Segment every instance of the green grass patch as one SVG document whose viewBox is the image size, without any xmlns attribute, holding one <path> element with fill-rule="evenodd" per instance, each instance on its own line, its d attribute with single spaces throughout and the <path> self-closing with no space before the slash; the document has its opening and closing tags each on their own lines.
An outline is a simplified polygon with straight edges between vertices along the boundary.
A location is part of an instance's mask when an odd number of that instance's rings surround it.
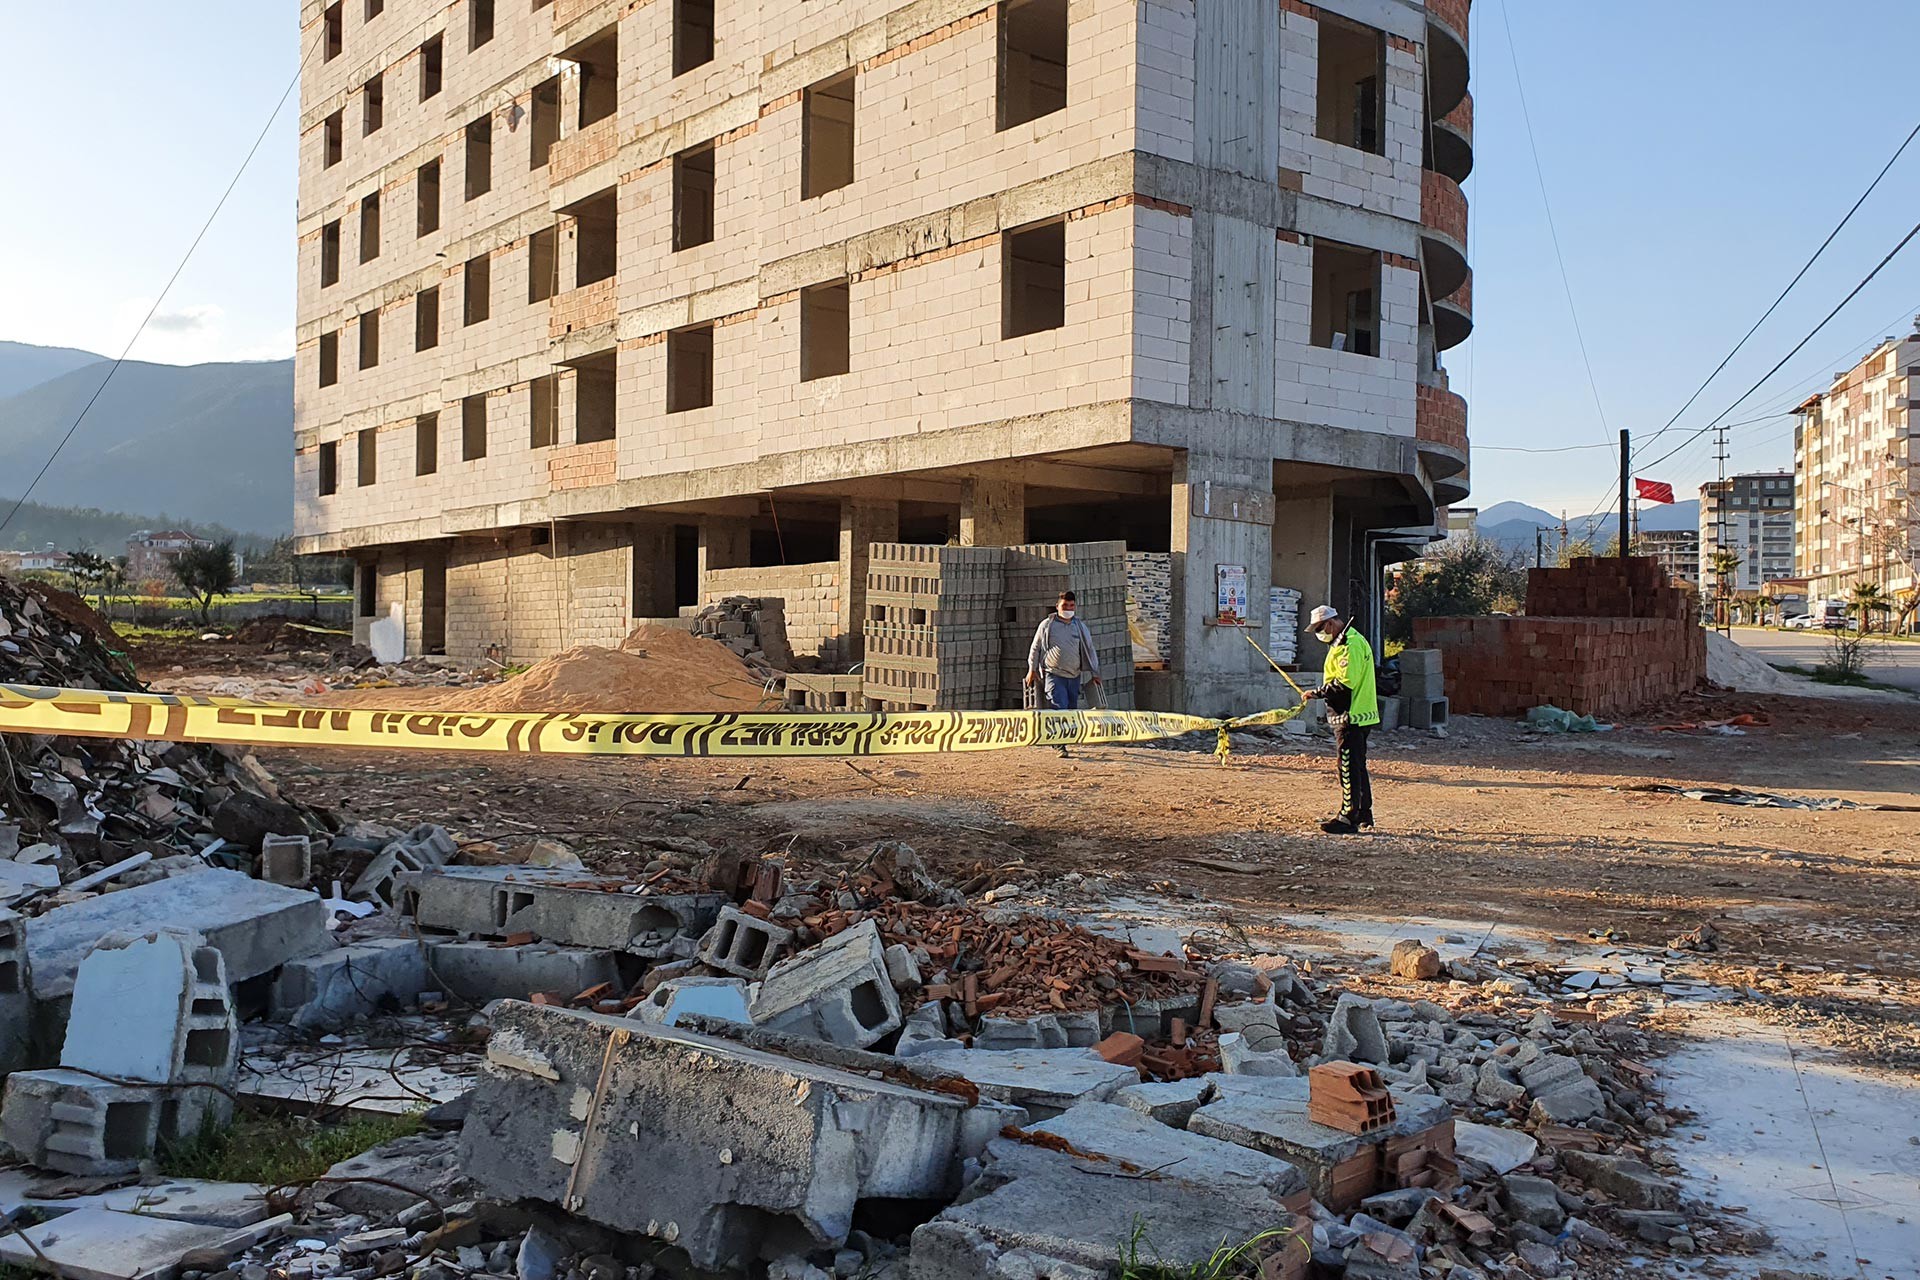
<svg viewBox="0 0 1920 1280">
<path fill-rule="evenodd" d="M 1144 1251 L 1153 1252 L 1143 1223 L 1136 1219 L 1128 1237 L 1122 1246 L 1120 1280 L 1250 1280 L 1258 1275 L 1261 1261 L 1283 1247 L 1311 1250 L 1304 1238 L 1294 1230 L 1268 1229 L 1237 1245 L 1222 1245 L 1206 1260 L 1189 1264 L 1170 1265 L 1142 1257 Z"/>
<path fill-rule="evenodd" d="M 205 1131 L 189 1140 L 163 1149 L 156 1164 L 163 1176 L 280 1185 L 319 1177 L 334 1165 L 388 1141 L 420 1132 L 420 1113 L 392 1116 L 352 1115 L 330 1123 L 284 1113 L 242 1114 L 228 1128 Z"/>
</svg>

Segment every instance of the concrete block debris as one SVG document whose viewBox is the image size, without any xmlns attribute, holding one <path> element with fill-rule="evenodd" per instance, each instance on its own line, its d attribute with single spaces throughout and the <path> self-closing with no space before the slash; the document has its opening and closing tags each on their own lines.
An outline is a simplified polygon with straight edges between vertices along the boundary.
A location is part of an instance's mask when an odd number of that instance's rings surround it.
<svg viewBox="0 0 1920 1280">
<path fill-rule="evenodd" d="M 537 993 L 556 993 L 565 998 L 597 988 L 625 992 L 630 984 L 631 961 L 623 952 L 538 942 L 502 945 L 476 940 L 428 942 L 428 961 L 431 978 L 449 997 L 476 1004 L 503 998 L 528 999 Z"/>
<path fill-rule="evenodd" d="M 439 989 L 436 978 L 430 976 L 426 948 L 415 939 L 385 938 L 369 940 L 289 962 L 275 976 L 271 999 L 271 1014 L 303 1030 L 328 1031 L 383 1013 L 416 1006 L 421 993 Z"/>
<path fill-rule="evenodd" d="M 747 1024 L 751 1022 L 747 984 L 740 979 L 727 977 L 690 977 L 671 979 L 657 987 L 631 1012 L 635 1019 L 671 1027 L 679 1025 L 684 1018 L 697 1017 Z"/>
<path fill-rule="evenodd" d="M 22 1230 L 19 1234 L 0 1235 L 0 1263 L 38 1270 L 51 1267 L 68 1280 L 139 1280 L 175 1274 L 183 1256 L 219 1266 L 215 1259 L 233 1259 L 258 1242 L 281 1234 L 292 1220 L 287 1214 L 238 1229 L 175 1221 L 108 1209 L 83 1209 Z"/>
<path fill-rule="evenodd" d="M 793 945 L 794 935 L 792 930 L 729 905 L 721 908 L 715 923 L 701 940 L 699 957 L 708 966 L 739 977 L 760 980 Z"/>
<path fill-rule="evenodd" d="M 12 1154 L 42 1168 L 81 1176 L 112 1176 L 134 1172 L 153 1155 L 168 1097 L 162 1090 L 150 1086 L 116 1084 L 76 1070 L 46 1069 L 14 1072 L 7 1077 L 0 1103 L 0 1143 Z"/>
<path fill-rule="evenodd" d="M 855 1207 L 863 1199 L 943 1199 L 957 1190 L 956 1148 L 967 1103 L 957 1097 L 806 1063 L 683 1030 L 647 1027 L 627 1020 L 508 1002 L 495 1014 L 486 1067 L 462 1135 L 461 1163 L 496 1198 L 534 1198 L 618 1230 L 640 1230 L 682 1248 L 697 1267 L 741 1266 L 758 1256 L 781 1223 L 819 1246 L 838 1247 L 848 1239 Z"/>
<path fill-rule="evenodd" d="M 1340 995 L 1328 1023 L 1323 1053 L 1326 1060 L 1385 1064 L 1388 1060 L 1388 1049 L 1385 1035 L 1373 1002 L 1352 993 Z"/>
<path fill-rule="evenodd" d="M 270 883 L 295 887 L 305 886 L 313 880 L 313 852 L 311 839 L 304 835 L 274 835 L 266 836 L 261 845 L 260 878 Z"/>
<path fill-rule="evenodd" d="M 409 831 L 406 835 L 383 846 L 350 888 L 350 897 L 375 900 L 389 907 L 398 905 L 398 895 L 403 876 L 445 866 L 458 852 L 458 844 L 444 828 L 430 824 L 422 824 Z"/>
<path fill-rule="evenodd" d="M 20 914 L 0 907 L 0 1077 L 28 1064 L 32 1016 L 30 954 L 26 938 L 27 922 Z"/>
<path fill-rule="evenodd" d="M 903 1015 L 885 963 L 884 948 L 878 926 L 868 919 L 774 966 L 754 992 L 749 1008 L 754 1023 L 770 1030 L 807 1035 L 855 1047 L 870 1046 L 900 1027 Z"/>
<path fill-rule="evenodd" d="M 676 945 L 683 942 L 690 957 L 698 939 L 710 929 L 728 898 L 715 892 L 649 893 L 618 877 L 592 876 L 564 868 L 454 866 L 401 874 L 398 884 L 421 927 L 500 939 L 528 933 L 536 939 L 578 947 L 619 951 L 650 959 L 672 958 Z"/>
<path fill-rule="evenodd" d="M 313 893 L 265 883 L 235 872 L 211 869 L 194 874 L 156 881 L 57 907 L 34 919 L 28 933 L 33 995 L 42 1002 L 69 998 L 80 962 L 102 936 L 118 932 L 140 934 L 158 921 L 188 922 L 222 958 L 228 982 L 240 982 L 263 975 L 292 960 L 322 952 L 336 945 L 325 926 L 325 909 Z"/>
<path fill-rule="evenodd" d="M 969 1049 L 919 1054 L 904 1064 L 911 1073 L 923 1079 L 958 1078 L 977 1088 L 980 1096 L 1024 1107 L 1034 1116 L 1043 1118 L 1056 1115 L 1081 1102 L 1110 1100 L 1125 1086 L 1140 1083 L 1140 1073 L 1136 1066 L 1109 1061 L 1093 1050 L 1067 1048 L 996 1051 Z"/>
</svg>

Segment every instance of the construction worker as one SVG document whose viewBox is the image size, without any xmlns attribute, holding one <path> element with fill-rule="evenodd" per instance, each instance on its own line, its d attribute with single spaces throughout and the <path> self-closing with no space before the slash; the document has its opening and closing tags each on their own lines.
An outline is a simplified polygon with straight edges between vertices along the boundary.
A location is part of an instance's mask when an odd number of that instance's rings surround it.
<svg viewBox="0 0 1920 1280">
<path fill-rule="evenodd" d="M 1370 779 L 1367 763 L 1367 741 L 1371 728 L 1379 723 L 1374 656 L 1367 639 L 1328 604 L 1311 611 L 1309 632 L 1330 646 L 1320 687 L 1307 691 L 1307 697 L 1326 701 L 1329 725 L 1334 731 L 1341 804 L 1340 812 L 1320 825 L 1328 834 L 1352 834 L 1374 825 Z"/>
</svg>

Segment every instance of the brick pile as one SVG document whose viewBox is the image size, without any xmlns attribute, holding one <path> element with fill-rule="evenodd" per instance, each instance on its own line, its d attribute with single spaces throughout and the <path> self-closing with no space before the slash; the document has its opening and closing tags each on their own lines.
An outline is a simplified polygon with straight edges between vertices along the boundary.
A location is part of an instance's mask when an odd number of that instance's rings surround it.
<svg viewBox="0 0 1920 1280">
<path fill-rule="evenodd" d="M 1620 716 L 1663 705 L 1697 688 L 1706 675 L 1705 634 L 1699 626 L 1690 595 L 1665 583 L 1654 559 L 1637 557 L 1627 561 L 1580 559 L 1563 569 L 1534 569 L 1529 574 L 1528 614 L 1520 617 L 1428 618 L 1415 620 L 1414 645 L 1444 651 L 1450 708 L 1457 713 L 1514 716 L 1546 703 L 1591 716 Z"/>
</svg>

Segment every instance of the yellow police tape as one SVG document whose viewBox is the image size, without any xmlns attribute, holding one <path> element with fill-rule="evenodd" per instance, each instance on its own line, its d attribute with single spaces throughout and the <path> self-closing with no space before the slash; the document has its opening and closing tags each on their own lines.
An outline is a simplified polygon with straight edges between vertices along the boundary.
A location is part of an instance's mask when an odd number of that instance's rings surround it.
<svg viewBox="0 0 1920 1280">
<path fill-rule="evenodd" d="M 1137 743 L 1217 730 L 1216 754 L 1225 759 L 1229 729 L 1284 723 L 1299 713 L 1299 707 L 1225 720 L 1149 711 L 944 711 L 893 713 L 474 713 L 309 707 L 203 696 L 110 692 L 0 683 L 0 732 L 283 747 L 309 746 L 564 755 L 717 756 L 851 756 L 986 751 L 1022 747 Z"/>
</svg>

